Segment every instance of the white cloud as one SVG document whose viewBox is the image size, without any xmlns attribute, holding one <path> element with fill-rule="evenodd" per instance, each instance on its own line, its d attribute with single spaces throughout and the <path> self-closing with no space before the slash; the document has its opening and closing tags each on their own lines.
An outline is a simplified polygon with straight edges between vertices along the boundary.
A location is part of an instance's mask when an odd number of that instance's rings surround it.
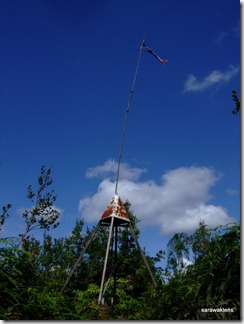
<svg viewBox="0 0 244 324">
<path fill-rule="evenodd" d="M 43 212 L 44 214 L 48 214 L 48 212 L 52 212 L 50 211 L 55 210 L 60 213 L 60 215 L 61 217 L 63 213 L 63 209 L 60 208 L 54 205 L 50 207 L 45 208 Z M 19 216 L 22 216 L 25 211 L 30 211 L 35 208 L 37 207 L 35 206 L 33 206 L 29 208 L 21 207 L 16 210 L 16 211 Z"/>
<path fill-rule="evenodd" d="M 230 188 L 226 190 L 227 195 L 232 196 L 230 197 L 237 196 L 238 195 L 238 191 L 234 189 Z"/>
<path fill-rule="evenodd" d="M 108 159 L 103 165 L 101 165 L 94 167 L 89 168 L 85 175 L 89 178 L 91 178 L 101 176 L 109 176 L 117 174 L 117 169 L 118 165 L 116 161 L 112 159 Z M 120 179 L 138 180 L 142 173 L 144 173 L 148 171 L 146 169 L 132 168 L 126 163 L 121 163 L 120 168 Z"/>
<path fill-rule="evenodd" d="M 204 221 L 208 226 L 215 226 L 233 221 L 228 215 L 227 211 L 223 207 L 210 204 L 207 202 L 211 199 L 210 190 L 216 183 L 218 177 L 212 169 L 204 167 L 182 167 L 168 171 L 161 177 L 159 185 L 154 181 L 136 181 L 130 177 L 133 169 L 128 164 L 124 165 L 125 170 L 129 176 L 129 179 L 124 178 L 120 180 L 118 190 L 120 196 L 123 201 L 129 200 L 132 205 L 132 209 L 140 221 L 139 226 L 143 227 L 150 226 L 158 226 L 162 233 L 168 234 L 185 231 L 191 231 L 197 228 L 200 221 Z M 80 199 L 79 210 L 86 221 L 99 221 L 103 213 L 114 194 L 115 184 L 111 179 L 107 178 L 102 180 L 96 193 L 92 196 Z"/>
<path fill-rule="evenodd" d="M 212 86 L 223 83 L 228 81 L 236 75 L 239 71 L 239 67 L 236 67 L 231 65 L 227 70 L 223 72 L 221 71 L 215 70 L 210 73 L 205 78 L 201 80 L 197 80 L 197 78 L 192 74 L 188 76 L 184 86 L 184 92 L 198 92 L 203 91 L 207 89 Z"/>
<path fill-rule="evenodd" d="M 228 32 L 220 32 L 216 37 L 214 40 L 216 43 L 220 43 L 227 37 L 228 37 L 230 33 Z"/>
<path fill-rule="evenodd" d="M 218 33 L 214 40 L 214 42 L 221 44 L 226 38 L 235 36 L 239 37 L 240 33 L 240 21 L 237 21 L 236 25 L 232 28 L 226 31 L 222 31 Z"/>
<path fill-rule="evenodd" d="M 56 212 L 60 213 L 60 217 L 62 217 L 63 213 L 63 210 L 60 208 L 54 205 L 53 206 L 45 208 L 42 212 L 43 213 L 42 215 L 45 219 L 45 217 L 49 217 L 49 214 L 53 211 L 58 211 Z M 22 217 L 23 213 L 27 211 L 30 212 L 35 208 L 37 207 L 35 206 L 33 206 L 29 208 L 21 207 L 16 210 L 17 214 L 18 215 Z"/>
<path fill-rule="evenodd" d="M 192 264 L 194 263 L 189 260 L 183 257 L 182 260 L 182 264 L 183 262 L 184 267 L 189 267 L 187 266 L 194 265 Z"/>
</svg>

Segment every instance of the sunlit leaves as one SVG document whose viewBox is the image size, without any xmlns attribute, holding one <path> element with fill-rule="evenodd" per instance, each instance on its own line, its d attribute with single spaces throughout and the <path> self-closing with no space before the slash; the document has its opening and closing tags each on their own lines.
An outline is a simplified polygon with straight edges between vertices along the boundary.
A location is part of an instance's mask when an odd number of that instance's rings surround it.
<svg viewBox="0 0 244 324">
<path fill-rule="evenodd" d="M 210 229 L 202 222 L 193 234 L 177 233 L 169 240 L 167 251 L 159 250 L 155 257 L 150 257 L 144 250 L 147 260 L 158 283 L 157 289 L 154 288 L 136 245 L 128 230 L 122 229 L 118 231 L 118 244 L 117 263 L 113 264 L 114 251 L 110 251 L 110 258 L 108 262 L 109 276 L 106 277 L 107 286 L 103 306 L 98 306 L 98 296 L 108 235 L 108 227 L 100 227 L 82 259 L 79 263 L 64 293 L 60 295 L 60 290 L 84 246 L 91 236 L 94 229 L 84 229 L 84 220 L 77 220 L 69 236 L 57 238 L 46 232 L 58 225 L 59 212 L 54 205 L 56 197 L 50 187 L 52 185 L 51 170 L 42 166 L 35 190 L 29 185 L 27 195 L 32 207 L 24 211 L 23 218 L 27 226 L 18 238 L 0 238 L 0 318 L 6 320 L 213 320 L 238 320 L 240 316 L 240 224 L 234 223 Z M 125 206 L 134 230 L 139 239 L 140 230 L 136 227 L 138 220 L 131 210 L 130 202 L 126 202 Z M 202 312 L 201 309 L 218 308 L 218 307 L 229 308 L 234 312 Z M 38 241 L 33 234 L 35 229 L 44 229 L 42 241 Z M 7 205 L 3 210 L 0 225 L 3 225 L 11 205 Z M 166 268 L 157 267 L 157 263 L 167 256 Z M 114 300 L 114 285 L 117 281 L 116 297 Z"/>
</svg>

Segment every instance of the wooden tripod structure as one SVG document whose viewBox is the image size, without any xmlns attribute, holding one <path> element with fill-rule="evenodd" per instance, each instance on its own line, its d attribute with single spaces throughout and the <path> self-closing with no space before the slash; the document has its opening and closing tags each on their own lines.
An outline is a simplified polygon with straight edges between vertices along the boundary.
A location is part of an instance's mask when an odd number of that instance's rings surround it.
<svg viewBox="0 0 244 324">
<path fill-rule="evenodd" d="M 143 251 L 140 246 L 135 233 L 125 209 L 122 201 L 118 194 L 115 194 L 104 212 L 99 222 L 92 233 L 91 237 L 89 239 L 81 252 L 79 257 L 60 291 L 62 293 L 63 293 L 71 278 L 76 268 L 81 260 L 89 245 L 96 233 L 99 226 L 110 226 L 109 232 L 103 270 L 101 281 L 100 290 L 98 300 L 98 304 L 101 305 L 103 304 L 103 300 L 107 285 L 104 285 L 106 272 L 107 270 L 107 265 L 111 243 L 112 237 L 114 233 L 114 249 L 115 263 L 117 260 L 117 245 L 118 227 L 125 227 L 129 228 L 146 267 L 149 273 L 154 287 L 155 287 L 156 289 L 157 285 Z M 116 271 L 114 268 L 114 299 L 116 296 Z"/>
</svg>

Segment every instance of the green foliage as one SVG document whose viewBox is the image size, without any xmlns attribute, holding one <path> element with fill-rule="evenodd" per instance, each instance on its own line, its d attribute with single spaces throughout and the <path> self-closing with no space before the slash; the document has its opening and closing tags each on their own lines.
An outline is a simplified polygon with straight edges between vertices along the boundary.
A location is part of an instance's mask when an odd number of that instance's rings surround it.
<svg viewBox="0 0 244 324">
<path fill-rule="evenodd" d="M 164 259 L 166 253 L 161 250 L 153 258 L 144 251 L 147 261 L 158 284 L 157 290 L 153 287 L 150 277 L 131 234 L 126 228 L 118 230 L 118 251 L 116 261 L 112 252 L 108 261 L 108 273 L 106 277 L 106 292 L 103 306 L 98 306 L 98 298 L 108 235 L 108 227 L 100 227 L 96 235 L 90 244 L 83 258 L 78 265 L 63 294 L 60 290 L 94 229 L 85 229 L 83 220 L 77 221 L 71 235 L 54 239 L 48 230 L 57 226 L 57 213 L 52 213 L 52 208 L 56 198 L 53 191 L 48 191 L 52 181 L 50 171 L 42 167 L 36 192 L 29 186 L 28 197 L 35 206 L 50 207 L 51 211 L 42 222 L 43 213 L 28 211 L 24 216 L 26 227 L 19 237 L 0 239 L 0 319 L 7 320 L 214 320 L 240 320 L 240 224 L 235 223 L 209 230 L 204 223 L 200 223 L 198 228 L 193 234 L 176 233 L 169 242 L 167 248 L 167 260 L 165 269 L 156 265 Z M 137 228 L 138 220 L 131 210 L 130 202 L 126 202 L 125 207 L 138 239 L 141 231 Z M 32 234 L 32 229 L 44 229 L 43 238 L 40 242 Z M 3 209 L 2 226 L 7 217 L 10 205 Z M 214 309 L 223 309 L 232 311 L 209 311 Z M 186 266 L 185 259 L 191 260 L 191 264 Z M 114 300 L 114 288 L 116 282 L 116 295 Z"/>
<path fill-rule="evenodd" d="M 9 216 L 8 212 L 11 207 L 11 204 L 6 205 L 8 206 L 3 206 L 2 209 L 2 214 L 0 216 L 0 232 L 1 230 L 3 225 L 4 225 L 6 218 L 10 217 Z"/>
<path fill-rule="evenodd" d="M 75 310 L 79 320 L 94 320 L 99 319 L 99 307 L 97 301 L 97 296 L 99 293 L 99 287 L 95 284 L 90 284 L 87 289 L 83 291 L 79 290 L 75 291 L 74 303 L 75 305 Z"/>
<path fill-rule="evenodd" d="M 240 114 L 240 102 L 238 98 L 237 94 L 235 90 L 233 90 L 232 93 L 232 98 L 235 104 L 235 108 L 232 110 L 232 114 Z"/>
<path fill-rule="evenodd" d="M 24 210 L 23 217 L 26 223 L 26 230 L 24 234 L 21 234 L 22 239 L 24 239 L 30 231 L 40 229 L 50 230 L 52 228 L 56 228 L 59 224 L 58 220 L 60 216 L 60 212 L 55 208 L 54 204 L 57 198 L 54 194 L 54 190 L 49 191 L 49 187 L 52 185 L 53 181 L 51 177 L 51 167 L 46 170 L 45 166 L 42 165 L 40 175 L 38 178 L 38 186 L 35 193 L 31 185 L 28 188 L 27 198 L 35 205 L 30 209 Z"/>
<path fill-rule="evenodd" d="M 160 292 L 162 304 L 160 303 L 161 312 L 158 319 L 196 320 L 211 319 L 227 320 L 234 319 L 239 319 L 240 311 L 240 224 L 234 224 L 224 227 L 220 227 L 210 230 L 202 222 L 197 231 L 191 235 L 187 236 L 177 235 L 170 241 L 170 246 L 174 245 L 176 247 L 174 263 L 171 259 L 172 257 L 170 254 L 170 264 L 175 266 L 167 269 L 172 271 L 170 280 L 162 288 Z M 177 258 L 181 257 L 180 252 L 184 252 L 187 250 L 193 257 L 193 264 L 184 269 L 184 271 L 178 271 L 177 264 Z M 201 309 L 219 309 L 221 308 L 233 310 L 228 312 L 205 312 Z"/>
</svg>

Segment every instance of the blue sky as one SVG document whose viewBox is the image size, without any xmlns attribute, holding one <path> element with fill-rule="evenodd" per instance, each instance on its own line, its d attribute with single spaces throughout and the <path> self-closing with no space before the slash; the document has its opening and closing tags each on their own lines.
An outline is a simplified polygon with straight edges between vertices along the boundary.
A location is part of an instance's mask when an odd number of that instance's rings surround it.
<svg viewBox="0 0 244 324">
<path fill-rule="evenodd" d="M 152 255 L 161 249 L 165 249 L 168 240 L 174 232 L 194 230 L 200 219 L 213 226 L 240 219 L 240 117 L 230 114 L 234 106 L 231 95 L 233 88 L 240 95 L 240 2 L 231 0 L 155 0 L 115 1 L 41 0 L 31 1 L 1 0 L 0 22 L 1 26 L 0 51 L 1 68 L 0 79 L 1 102 L 0 199 L 1 205 L 12 204 L 11 217 L 7 220 L 2 235 L 11 236 L 22 232 L 21 210 L 31 207 L 26 197 L 27 186 L 36 182 L 41 165 L 51 166 L 55 191 L 58 197 L 55 207 L 62 211 L 61 225 L 51 233 L 58 237 L 69 235 L 77 219 L 84 218 L 87 227 L 96 224 L 114 194 L 117 161 L 125 112 L 142 40 L 146 29 L 146 43 L 155 53 L 170 61 L 162 65 L 150 54 L 144 51 L 142 55 L 127 125 L 118 191 L 122 201 L 129 200 L 136 215 L 140 220 L 141 235 L 140 242 Z"/>
</svg>

